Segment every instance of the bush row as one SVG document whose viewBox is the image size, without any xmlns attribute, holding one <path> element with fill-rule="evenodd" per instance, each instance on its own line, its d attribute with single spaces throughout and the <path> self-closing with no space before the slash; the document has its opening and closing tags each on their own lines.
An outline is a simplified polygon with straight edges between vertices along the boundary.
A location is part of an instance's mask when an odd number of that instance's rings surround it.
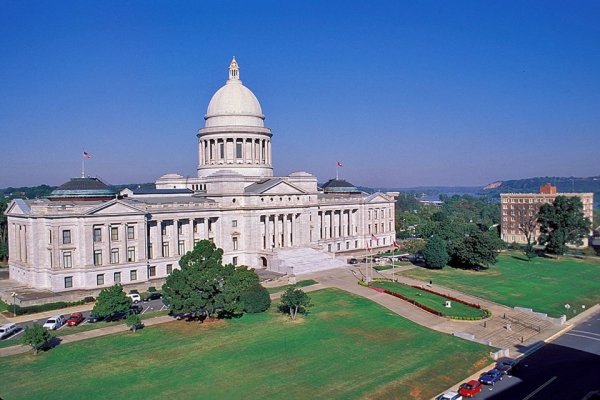
<svg viewBox="0 0 600 400">
<path fill-rule="evenodd" d="M 91 302 L 95 301 L 94 297 L 89 296 L 80 301 L 72 302 L 65 302 L 63 301 L 38 305 L 35 305 L 22 307 L 18 305 L 14 306 L 10 305 L 9 310 L 11 312 L 13 311 L 13 307 L 17 315 L 31 314 L 53 310 L 60 309 L 73 306 L 82 305 Z"/>
<path fill-rule="evenodd" d="M 481 305 L 475 303 L 471 303 L 455 297 L 451 296 L 447 294 L 440 293 L 430 289 L 420 286 L 413 286 L 415 285 L 411 286 L 416 289 L 422 290 L 448 299 L 457 302 L 474 308 L 481 309 Z"/>
</svg>

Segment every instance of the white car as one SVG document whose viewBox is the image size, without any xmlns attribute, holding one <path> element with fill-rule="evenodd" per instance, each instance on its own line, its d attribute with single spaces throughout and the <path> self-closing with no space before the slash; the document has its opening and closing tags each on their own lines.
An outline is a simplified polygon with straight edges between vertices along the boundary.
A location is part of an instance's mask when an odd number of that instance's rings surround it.
<svg viewBox="0 0 600 400">
<path fill-rule="evenodd" d="M 44 323 L 43 327 L 50 330 L 55 330 L 59 328 L 65 324 L 65 320 L 64 317 L 60 316 L 55 316 L 51 317 Z"/>
<path fill-rule="evenodd" d="M 11 323 L 0 326 L 0 339 L 3 339 L 18 331 L 19 327 L 15 324 L 14 323 Z"/>
<path fill-rule="evenodd" d="M 449 391 L 438 397 L 437 400 L 462 400 L 463 398 L 459 393 L 451 391 Z"/>
<path fill-rule="evenodd" d="M 141 301 L 142 300 L 140 295 L 136 293 L 129 293 L 131 294 L 127 294 L 127 298 L 128 296 L 132 301 L 133 303 L 137 303 Z"/>
</svg>

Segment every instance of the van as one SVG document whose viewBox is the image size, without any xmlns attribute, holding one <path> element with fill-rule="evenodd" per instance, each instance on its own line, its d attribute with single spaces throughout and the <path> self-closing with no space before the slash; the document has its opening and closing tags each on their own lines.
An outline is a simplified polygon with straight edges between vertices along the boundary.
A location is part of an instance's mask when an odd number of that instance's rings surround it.
<svg viewBox="0 0 600 400">
<path fill-rule="evenodd" d="M 58 316 L 54 316 L 48 319 L 43 325 L 44 328 L 51 330 L 55 330 L 59 328 L 64 325 L 66 321 L 65 320 L 63 316 L 59 315 Z"/>
<path fill-rule="evenodd" d="M 19 328 L 16 324 L 12 323 L 11 323 L 0 326 L 0 339 L 3 339 L 11 335 L 19 330 Z"/>
<path fill-rule="evenodd" d="M 128 296 L 132 301 L 135 304 L 141 301 L 142 300 L 140 295 L 137 293 L 129 293 L 131 294 L 127 294 L 127 298 Z"/>
</svg>

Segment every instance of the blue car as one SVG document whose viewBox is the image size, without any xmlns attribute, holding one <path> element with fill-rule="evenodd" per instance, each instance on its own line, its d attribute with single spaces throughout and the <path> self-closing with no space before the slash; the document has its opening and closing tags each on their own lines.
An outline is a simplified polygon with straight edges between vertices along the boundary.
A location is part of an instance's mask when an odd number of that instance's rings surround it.
<svg viewBox="0 0 600 400">
<path fill-rule="evenodd" d="M 503 376 L 503 372 L 495 368 L 482 374 L 479 379 L 479 382 L 486 385 L 492 385 L 492 386 L 496 383 L 502 380 Z"/>
</svg>

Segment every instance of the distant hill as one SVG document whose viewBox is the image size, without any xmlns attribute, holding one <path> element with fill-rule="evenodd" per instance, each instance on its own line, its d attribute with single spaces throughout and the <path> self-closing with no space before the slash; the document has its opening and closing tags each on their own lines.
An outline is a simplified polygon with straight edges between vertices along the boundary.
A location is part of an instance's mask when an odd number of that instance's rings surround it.
<svg viewBox="0 0 600 400">
<path fill-rule="evenodd" d="M 494 197 L 499 197 L 501 193 L 537 193 L 542 185 L 549 183 L 557 187 L 558 192 L 572 192 L 576 193 L 589 192 L 594 193 L 594 201 L 597 207 L 600 203 L 600 176 L 592 177 L 538 177 L 514 180 L 499 181 L 489 184 L 480 191 L 487 196 Z"/>
</svg>

